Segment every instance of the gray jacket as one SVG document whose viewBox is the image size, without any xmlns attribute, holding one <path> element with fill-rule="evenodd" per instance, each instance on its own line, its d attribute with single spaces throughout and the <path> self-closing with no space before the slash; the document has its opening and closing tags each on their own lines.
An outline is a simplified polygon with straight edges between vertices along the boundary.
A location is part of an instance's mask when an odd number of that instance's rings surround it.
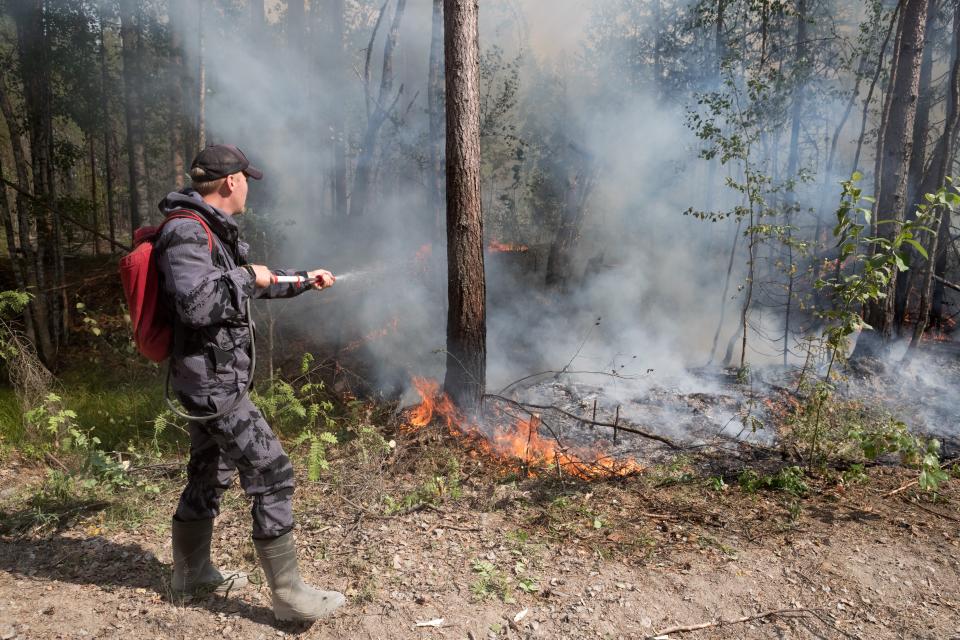
<svg viewBox="0 0 960 640">
<path fill-rule="evenodd" d="M 249 246 L 239 239 L 239 229 L 234 218 L 206 203 L 190 188 L 168 194 L 158 205 L 165 216 L 177 210 L 187 209 L 203 217 L 213 234 L 212 252 L 208 247 L 207 233 L 197 221 L 179 218 L 166 224 L 155 243 L 155 249 L 163 300 L 173 319 L 174 344 L 171 359 L 171 386 L 175 392 L 191 396 L 234 395 L 243 388 L 250 376 L 249 333 L 246 305 L 247 299 L 293 297 L 310 288 L 281 283 L 261 289 L 255 289 L 255 277 L 242 266 L 246 264 Z M 293 275 L 295 270 L 274 270 L 276 275 Z"/>
</svg>

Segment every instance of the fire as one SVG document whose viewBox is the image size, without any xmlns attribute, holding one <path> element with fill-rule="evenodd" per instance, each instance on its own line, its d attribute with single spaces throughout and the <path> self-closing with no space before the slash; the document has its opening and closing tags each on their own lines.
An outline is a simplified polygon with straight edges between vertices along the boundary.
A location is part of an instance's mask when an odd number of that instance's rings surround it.
<svg viewBox="0 0 960 640">
<path fill-rule="evenodd" d="M 432 254 L 432 244 L 424 244 L 419 248 L 415 254 L 414 260 L 418 263 L 423 263 L 427 261 Z"/>
<path fill-rule="evenodd" d="M 467 439 L 478 450 L 492 457 L 519 463 L 531 474 L 534 467 L 548 468 L 554 467 L 582 479 L 592 479 L 602 477 L 622 477 L 640 472 L 645 468 L 634 459 L 619 460 L 603 453 L 600 449 L 573 451 L 540 434 L 541 418 L 536 413 L 525 419 L 498 412 L 498 422 L 488 434 L 478 425 L 469 421 L 440 389 L 436 381 L 415 377 L 413 382 L 422 402 L 408 412 L 406 426 L 408 431 L 415 431 L 425 427 L 435 420 L 442 422 L 453 437 Z"/>
<path fill-rule="evenodd" d="M 530 249 L 527 245 L 510 243 L 503 243 L 496 241 L 491 241 L 487 247 L 487 251 L 492 253 L 499 252 L 517 252 L 522 253 L 526 252 Z"/>
<path fill-rule="evenodd" d="M 374 340 L 381 338 L 396 332 L 399 326 L 399 316 L 394 316 L 387 324 L 379 329 L 374 330 L 346 345 L 341 352 L 349 352 L 357 349 L 363 345 Z"/>
</svg>

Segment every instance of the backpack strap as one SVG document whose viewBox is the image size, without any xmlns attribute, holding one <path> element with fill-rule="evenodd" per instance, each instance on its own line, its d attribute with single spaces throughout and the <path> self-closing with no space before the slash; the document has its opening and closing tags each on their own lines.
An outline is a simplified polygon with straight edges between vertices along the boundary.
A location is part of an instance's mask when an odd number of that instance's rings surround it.
<svg viewBox="0 0 960 640">
<path fill-rule="evenodd" d="M 212 255 L 213 251 L 213 235 L 208 225 L 200 215 L 187 209 L 181 209 L 168 214 L 157 230 L 158 236 L 164 225 L 175 219 L 191 219 L 200 223 L 206 233 L 208 242 L 208 250 Z"/>
</svg>

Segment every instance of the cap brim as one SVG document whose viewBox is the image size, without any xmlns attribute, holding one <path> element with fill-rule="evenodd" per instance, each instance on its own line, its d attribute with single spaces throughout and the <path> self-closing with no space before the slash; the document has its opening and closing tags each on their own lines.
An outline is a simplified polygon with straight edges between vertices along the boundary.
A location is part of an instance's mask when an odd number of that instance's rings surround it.
<svg viewBox="0 0 960 640">
<path fill-rule="evenodd" d="M 256 168 L 251 165 L 246 168 L 244 172 L 247 176 L 256 180 L 262 179 L 263 175 L 262 171 Z"/>
</svg>

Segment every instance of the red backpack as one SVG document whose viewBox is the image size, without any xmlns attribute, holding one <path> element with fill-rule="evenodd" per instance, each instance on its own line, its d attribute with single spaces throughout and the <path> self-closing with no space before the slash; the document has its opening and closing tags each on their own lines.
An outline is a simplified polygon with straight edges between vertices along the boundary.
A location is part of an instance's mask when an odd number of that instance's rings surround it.
<svg viewBox="0 0 960 640">
<path fill-rule="evenodd" d="M 169 357 L 172 349 L 172 323 L 167 311 L 160 302 L 160 290 L 159 275 L 154 252 L 154 244 L 165 224 L 175 219 L 191 219 L 201 223 L 207 235 L 208 247 L 212 254 L 213 242 L 211 230 L 201 216 L 188 210 L 180 210 L 169 214 L 160 226 L 137 228 L 134 233 L 134 249 L 119 261 L 119 271 L 132 323 L 135 343 L 141 354 L 155 362 L 161 362 Z"/>
</svg>

